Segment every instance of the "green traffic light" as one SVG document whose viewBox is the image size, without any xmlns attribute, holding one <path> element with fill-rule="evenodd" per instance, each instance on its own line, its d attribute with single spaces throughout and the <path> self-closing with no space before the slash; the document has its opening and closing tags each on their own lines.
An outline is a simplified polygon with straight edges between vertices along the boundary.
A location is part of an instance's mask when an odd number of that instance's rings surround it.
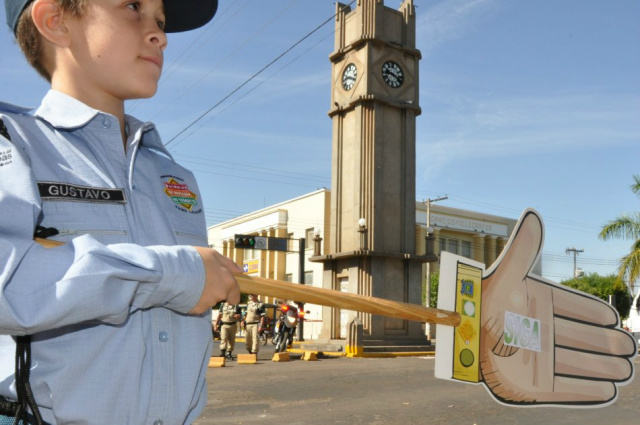
<svg viewBox="0 0 640 425">
<path fill-rule="evenodd" d="M 235 238 L 235 244 L 237 248 L 251 249 L 255 249 L 255 247 L 256 241 L 254 236 L 246 235 L 236 235 Z"/>
</svg>

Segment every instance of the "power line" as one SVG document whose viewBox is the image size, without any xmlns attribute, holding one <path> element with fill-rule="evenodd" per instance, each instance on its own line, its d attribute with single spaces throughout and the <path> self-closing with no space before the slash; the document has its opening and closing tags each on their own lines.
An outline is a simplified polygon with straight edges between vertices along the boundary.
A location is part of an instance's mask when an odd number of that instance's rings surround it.
<svg viewBox="0 0 640 425">
<path fill-rule="evenodd" d="M 322 38 L 316 43 L 310 47 L 294 58 L 271 75 L 261 81 L 241 95 L 239 96 L 232 102 L 224 108 L 220 110 L 217 114 L 211 116 L 208 120 L 204 122 L 198 127 L 193 129 L 189 135 L 193 134 L 205 126 L 212 120 L 227 110 L 232 107 L 238 102 L 247 96 L 262 85 L 268 81 L 280 72 L 285 69 L 325 40 L 328 36 L 333 34 L 336 31 L 332 31 L 328 35 Z M 172 146 L 174 150 L 181 142 L 181 140 Z M 184 137 L 183 140 L 188 139 L 188 137 Z"/>
<path fill-rule="evenodd" d="M 230 59 L 241 51 L 246 45 L 263 31 L 275 22 L 279 17 L 283 15 L 285 11 L 292 7 L 295 2 L 294 1 L 271 20 L 266 23 L 259 29 L 244 40 L 240 45 L 235 47 L 230 53 L 220 60 L 206 73 L 196 80 L 187 88 L 181 91 L 179 95 L 174 97 L 172 102 L 167 104 L 164 108 L 154 115 L 151 119 L 153 121 L 166 110 L 175 105 L 175 101 L 181 98 L 213 73 L 217 69 Z M 196 51 L 186 59 L 188 59 L 199 51 Z M 232 17 L 240 11 L 238 9 Z M 228 20 L 225 24 L 229 22 Z"/>
<path fill-rule="evenodd" d="M 308 38 L 323 27 L 325 25 L 334 19 L 337 13 L 326 20 L 279 55 L 233 90 L 210 108 L 194 120 L 165 144 L 166 147 L 177 138 L 216 108 L 221 104 L 267 69 Z M 353 0 L 350 4 L 344 6 L 345 9 L 350 7 L 357 0 Z"/>
<path fill-rule="evenodd" d="M 181 154 L 175 154 L 174 157 L 179 158 L 185 158 L 181 162 L 210 166 L 227 169 L 235 170 L 243 173 L 250 172 L 254 172 L 259 174 L 263 174 L 293 178 L 297 180 L 307 180 L 316 181 L 320 180 L 326 182 L 326 176 L 323 176 L 271 168 L 257 166 L 244 163 L 239 163 L 209 159 Z"/>
<path fill-rule="evenodd" d="M 216 13 L 215 18 L 208 24 L 204 27 L 204 31 L 198 33 L 197 37 L 191 41 L 171 63 L 163 70 L 159 85 L 163 84 L 190 59 L 197 53 L 201 53 L 203 47 L 211 38 L 217 34 L 241 11 L 247 6 L 247 0 L 243 4 L 235 6 L 238 0 L 234 0 L 230 5 Z M 137 99 L 130 104 L 127 111 L 132 112 L 142 103 L 142 99 Z M 194 48 L 195 44 L 201 40 L 206 34 L 214 30 L 210 35 L 199 44 L 198 48 Z M 153 117 L 152 121 L 170 106 L 174 105 L 175 102 L 172 102 Z M 224 22 L 220 24 L 221 19 L 225 18 L 229 11 L 233 11 L 232 15 L 226 18 Z"/>
</svg>

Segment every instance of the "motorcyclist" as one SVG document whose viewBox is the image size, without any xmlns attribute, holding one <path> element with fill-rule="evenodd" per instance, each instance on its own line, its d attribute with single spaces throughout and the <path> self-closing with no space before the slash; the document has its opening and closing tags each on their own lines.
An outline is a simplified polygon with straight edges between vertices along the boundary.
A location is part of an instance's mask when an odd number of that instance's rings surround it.
<svg viewBox="0 0 640 425">
<path fill-rule="evenodd" d="M 285 351 L 288 345 L 292 344 L 295 333 L 301 313 L 299 311 L 297 307 L 287 304 L 283 304 L 280 308 L 281 314 L 276 325 L 274 340 L 274 344 L 276 345 L 276 352 L 281 352 Z"/>
</svg>

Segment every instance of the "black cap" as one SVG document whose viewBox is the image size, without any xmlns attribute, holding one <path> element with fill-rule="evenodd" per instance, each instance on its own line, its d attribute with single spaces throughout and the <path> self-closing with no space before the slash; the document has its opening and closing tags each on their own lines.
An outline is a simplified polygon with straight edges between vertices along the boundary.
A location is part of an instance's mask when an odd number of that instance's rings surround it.
<svg viewBox="0 0 640 425">
<path fill-rule="evenodd" d="M 218 5 L 218 0 L 164 0 L 166 21 L 165 28 L 166 33 L 182 32 L 198 28 L 208 23 L 215 15 Z M 6 19 L 9 27 L 15 33 L 19 18 L 22 12 L 33 0 L 5 0 Z"/>
<path fill-rule="evenodd" d="M 166 21 L 165 26 L 165 32 L 170 33 L 181 32 L 195 29 L 203 26 L 212 20 L 217 10 L 218 4 L 218 0 L 164 0 Z"/>
</svg>

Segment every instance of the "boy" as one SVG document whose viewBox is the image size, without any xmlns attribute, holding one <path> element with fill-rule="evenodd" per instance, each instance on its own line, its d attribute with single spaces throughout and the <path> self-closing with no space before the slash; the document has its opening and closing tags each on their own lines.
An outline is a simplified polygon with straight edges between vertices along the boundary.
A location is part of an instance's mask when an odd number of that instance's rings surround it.
<svg viewBox="0 0 640 425">
<path fill-rule="evenodd" d="M 191 424 L 206 404 L 205 376 L 212 346 L 210 308 L 222 299 L 237 304 L 240 291 L 232 274 L 242 271 L 236 264 L 208 248 L 202 202 L 193 175 L 176 163 L 162 144 L 153 124 L 141 122 L 124 114 L 124 100 L 151 97 L 156 91 L 167 41 L 165 33 L 189 30 L 206 24 L 216 12 L 217 0 L 4 0 L 8 23 L 31 65 L 52 84 L 40 107 L 33 111 L 0 102 L 0 318 L 0 406 L 15 406 L 16 401 L 29 395 L 14 375 L 16 343 L 30 337 L 31 368 L 24 369 L 36 403 L 29 405 L 30 423 L 39 422 L 39 414 L 47 424 Z M 48 249 L 33 241 L 34 235 L 64 242 L 62 246 Z M 5 410 L 0 422 L 12 420 Z"/>
</svg>

